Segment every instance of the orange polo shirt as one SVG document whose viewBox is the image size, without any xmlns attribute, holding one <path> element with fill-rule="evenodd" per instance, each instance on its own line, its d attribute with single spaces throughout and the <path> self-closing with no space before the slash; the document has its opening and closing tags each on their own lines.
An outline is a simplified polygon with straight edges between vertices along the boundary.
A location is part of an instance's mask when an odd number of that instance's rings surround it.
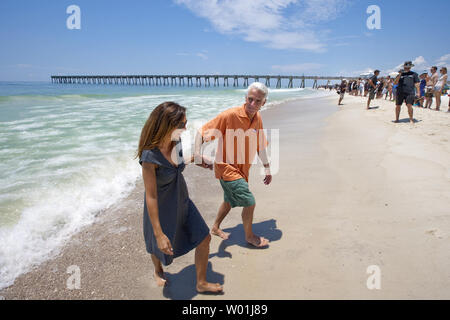
<svg viewBox="0 0 450 320">
<path fill-rule="evenodd" d="M 252 163 L 255 159 L 256 153 L 265 149 L 268 144 L 266 137 L 263 131 L 263 124 L 261 116 L 258 111 L 251 121 L 245 110 L 245 104 L 240 106 L 231 108 L 221 113 L 215 118 L 206 123 L 201 130 L 202 138 L 207 142 L 218 138 L 218 143 L 214 165 L 215 177 L 227 181 L 232 181 L 244 178 L 248 183 L 249 171 Z"/>
</svg>

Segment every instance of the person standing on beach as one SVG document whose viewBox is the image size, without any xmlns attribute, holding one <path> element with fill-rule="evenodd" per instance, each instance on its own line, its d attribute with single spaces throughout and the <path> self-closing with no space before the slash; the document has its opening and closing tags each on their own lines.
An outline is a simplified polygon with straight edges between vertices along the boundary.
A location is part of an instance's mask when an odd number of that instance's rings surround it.
<svg viewBox="0 0 450 320">
<path fill-rule="evenodd" d="M 418 102 L 419 106 L 423 108 L 424 106 L 425 91 L 426 85 L 426 80 L 428 76 L 427 72 L 425 71 L 421 73 L 419 77 L 420 79 L 420 97 Z"/>
<path fill-rule="evenodd" d="M 378 77 L 378 76 L 380 72 L 379 70 L 375 70 L 374 73 L 374 75 L 368 79 L 369 99 L 368 97 L 367 104 L 367 110 L 371 109 L 370 108 L 370 103 L 375 97 L 377 87 Z"/>
<path fill-rule="evenodd" d="M 355 96 L 357 96 L 358 86 L 357 82 L 358 81 L 354 80 L 352 86 L 352 94 Z"/>
<path fill-rule="evenodd" d="M 378 82 L 376 90 L 376 99 L 378 99 L 382 98 L 384 86 L 384 78 L 380 78 L 378 81 Z"/>
<path fill-rule="evenodd" d="M 364 87 L 364 97 L 366 97 L 369 91 L 369 85 L 368 78 L 365 82 Z"/>
<path fill-rule="evenodd" d="M 396 102 L 396 118 L 395 122 L 398 123 L 402 104 L 404 100 L 407 105 L 410 123 L 414 123 L 413 116 L 413 110 L 412 106 L 415 99 L 419 99 L 420 89 L 420 82 L 418 74 L 410 70 L 414 66 L 411 61 L 404 62 L 404 69 L 400 70 L 394 82 L 396 84 L 398 84 Z"/>
<path fill-rule="evenodd" d="M 385 93 L 385 99 L 386 101 L 389 94 L 390 90 L 390 88 L 389 90 L 390 84 L 390 76 L 387 76 L 387 78 L 385 80 L 383 92 L 384 95 Z"/>
<path fill-rule="evenodd" d="M 430 70 L 431 74 L 432 75 L 427 78 L 427 83 L 425 96 L 426 100 L 425 108 L 431 108 L 432 103 L 434 95 L 434 88 L 438 80 L 437 68 L 436 66 L 432 66 Z"/>
<path fill-rule="evenodd" d="M 448 99 L 449 97 L 448 101 L 449 99 L 448 106 L 448 111 L 446 111 L 450 113 L 450 89 L 448 93 Z"/>
<path fill-rule="evenodd" d="M 441 67 L 440 71 L 441 75 L 438 79 L 434 88 L 434 92 L 436 100 L 436 109 L 434 110 L 438 111 L 440 110 L 440 106 L 441 102 L 442 91 L 444 87 L 447 82 L 448 77 L 447 72 L 447 68 L 445 67 Z"/>
<path fill-rule="evenodd" d="M 396 85 L 394 80 L 396 79 L 393 79 L 393 87 L 392 85 L 393 89 L 392 87 L 393 96 L 393 100 L 395 101 L 397 97 L 397 91 L 398 85 L 397 83 Z"/>
<path fill-rule="evenodd" d="M 251 84 L 248 88 L 244 104 L 227 110 L 205 124 L 198 132 L 195 144 L 195 159 L 201 159 L 201 148 L 204 142 L 208 142 L 214 139 L 218 139 L 218 146 L 214 163 L 215 177 L 219 180 L 224 193 L 224 199 L 219 208 L 211 233 L 225 240 L 229 238 L 229 234 L 220 229 L 220 225 L 231 209 L 235 207 L 243 207 L 242 218 L 246 242 L 258 248 L 265 247 L 269 244 L 269 240 L 252 232 L 253 217 L 256 204 L 255 199 L 249 188 L 248 181 L 250 167 L 257 153 L 265 168 L 264 184 L 269 185 L 272 180 L 269 163 L 266 152 L 267 141 L 263 131 L 263 123 L 259 110 L 265 104 L 268 92 L 267 87 L 259 81 Z M 234 143 L 237 137 L 238 144 Z"/>
<path fill-rule="evenodd" d="M 390 78 L 389 81 L 388 88 L 389 96 L 390 100 L 388 101 L 392 101 L 393 99 L 393 80 L 395 79 Z"/>
<path fill-rule="evenodd" d="M 343 79 L 339 87 L 339 92 L 338 92 L 340 96 L 339 98 L 338 105 L 341 105 L 341 103 L 344 98 L 347 85 L 346 81 L 347 80 Z"/>
<path fill-rule="evenodd" d="M 361 96 L 363 96 L 365 81 L 361 78 L 359 78 L 359 96 L 363 97 Z"/>
<path fill-rule="evenodd" d="M 209 246 L 211 238 L 208 227 L 194 204 L 189 197 L 186 183 L 182 174 L 186 163 L 192 162 L 193 158 L 184 160 L 182 150 L 180 136 L 186 127 L 186 109 L 173 102 L 166 102 L 159 105 L 152 111 L 141 132 L 137 155 L 142 168 L 142 172 L 145 188 L 143 222 L 144 236 L 147 252 L 151 254 L 151 258 L 155 268 L 154 275 L 158 286 L 164 286 L 166 282 L 162 266 L 171 264 L 175 258 L 185 254 L 196 247 L 195 261 L 197 281 L 196 288 L 198 292 L 208 292 L 217 293 L 223 290 L 221 284 L 207 283 L 206 276 L 209 254 Z M 200 165 L 205 168 L 213 168 L 202 161 Z"/>
</svg>

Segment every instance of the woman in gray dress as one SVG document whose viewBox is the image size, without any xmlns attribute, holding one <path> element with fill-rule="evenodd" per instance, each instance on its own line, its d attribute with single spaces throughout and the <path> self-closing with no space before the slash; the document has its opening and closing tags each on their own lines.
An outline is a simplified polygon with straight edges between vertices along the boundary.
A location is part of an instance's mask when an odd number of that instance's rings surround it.
<svg viewBox="0 0 450 320">
<path fill-rule="evenodd" d="M 137 156 L 142 167 L 142 173 L 145 187 L 143 223 L 145 241 L 147 250 L 150 254 L 155 268 L 155 278 L 158 286 L 164 286 L 166 282 L 162 266 L 171 264 L 174 258 L 185 254 L 195 248 L 195 262 L 197 278 L 196 288 L 198 292 L 221 292 L 223 287 L 219 284 L 210 283 L 206 282 L 206 272 L 208 263 L 210 236 L 209 229 L 195 206 L 189 197 L 186 183 L 182 174 L 186 163 L 193 162 L 192 158 L 185 162 L 182 152 L 180 136 L 182 132 L 186 127 L 186 109 L 173 102 L 166 102 L 159 105 L 152 111 L 141 132 Z M 211 169 L 213 168 L 204 161 L 199 166 Z"/>
</svg>

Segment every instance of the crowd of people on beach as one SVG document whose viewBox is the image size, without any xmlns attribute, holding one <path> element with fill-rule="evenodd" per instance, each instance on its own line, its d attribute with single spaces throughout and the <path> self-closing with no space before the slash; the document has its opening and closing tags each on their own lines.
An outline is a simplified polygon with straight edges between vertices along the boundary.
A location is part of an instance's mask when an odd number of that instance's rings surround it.
<svg viewBox="0 0 450 320">
<path fill-rule="evenodd" d="M 354 96 L 367 97 L 367 109 L 370 109 L 371 100 L 384 98 L 385 100 L 394 101 L 397 107 L 395 111 L 399 111 L 399 107 L 404 101 L 408 107 L 411 123 L 412 121 L 412 107 L 416 106 L 421 108 L 432 109 L 433 97 L 435 101 L 435 106 L 434 110 L 440 111 L 442 95 L 448 94 L 450 95 L 447 84 L 448 78 L 446 66 L 441 67 L 438 74 L 436 66 L 431 67 L 429 71 L 424 71 L 419 74 L 410 70 L 414 66 L 410 60 L 404 63 L 402 69 L 385 77 L 379 77 L 380 71 L 376 69 L 371 77 L 355 79 L 350 80 L 344 79 L 340 83 L 333 86 L 326 86 L 325 89 L 335 89 L 339 95 L 338 105 L 341 105 L 346 93 Z M 448 112 L 450 112 L 450 99 L 449 101 Z M 398 121 L 397 115 L 395 120 Z"/>
</svg>

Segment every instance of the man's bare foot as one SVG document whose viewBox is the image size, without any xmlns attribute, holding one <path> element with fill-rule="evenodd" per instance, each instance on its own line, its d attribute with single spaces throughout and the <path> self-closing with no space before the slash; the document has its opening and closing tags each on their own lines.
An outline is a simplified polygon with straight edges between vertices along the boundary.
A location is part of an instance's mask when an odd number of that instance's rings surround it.
<svg viewBox="0 0 450 320">
<path fill-rule="evenodd" d="M 414 124 L 414 120 L 410 120 L 410 123 L 413 124 Z"/>
<path fill-rule="evenodd" d="M 218 283 L 215 283 L 203 282 L 197 284 L 196 288 L 199 293 L 203 293 L 207 292 L 214 293 L 219 293 L 223 291 L 223 287 Z"/>
<path fill-rule="evenodd" d="M 251 237 L 246 239 L 247 242 L 252 245 L 259 248 L 264 247 L 268 245 L 270 241 L 267 239 L 266 238 L 254 235 Z"/>
<path fill-rule="evenodd" d="M 399 120 L 396 120 L 393 122 L 398 123 L 399 123 Z"/>
<path fill-rule="evenodd" d="M 156 272 L 155 270 L 154 275 L 157 286 L 162 287 L 168 284 L 168 282 L 163 271 Z"/>
<path fill-rule="evenodd" d="M 213 227 L 211 230 L 211 234 L 218 236 L 224 240 L 227 240 L 229 237 L 230 233 L 225 232 L 218 228 Z"/>
</svg>

